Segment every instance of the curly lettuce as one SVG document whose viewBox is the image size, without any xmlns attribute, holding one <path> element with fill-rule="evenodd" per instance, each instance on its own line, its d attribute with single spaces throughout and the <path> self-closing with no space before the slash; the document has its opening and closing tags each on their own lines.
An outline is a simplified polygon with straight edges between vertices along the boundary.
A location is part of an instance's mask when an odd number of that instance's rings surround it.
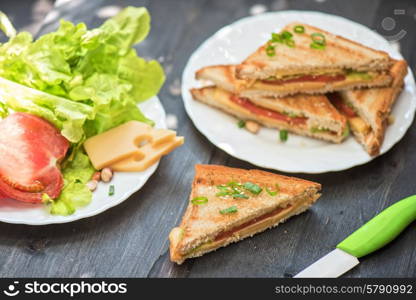
<svg viewBox="0 0 416 300">
<path fill-rule="evenodd" d="M 25 111 L 45 118 L 61 129 L 63 135 L 74 144 L 81 143 L 89 136 L 103 132 L 129 120 L 135 120 L 153 124 L 151 120 L 147 119 L 136 105 L 157 94 L 165 79 L 164 71 L 157 61 L 148 61 L 138 56 L 136 51 L 132 46 L 143 41 L 150 31 L 150 15 L 145 8 L 128 7 L 96 29 L 88 30 L 84 23 L 76 24 L 62 20 L 57 30 L 42 36 L 36 40 L 27 32 L 12 34 L 10 40 L 0 46 L 0 77 L 7 80 L 0 83 L 8 91 L 2 93 L 2 101 L 9 107 L 16 111 Z M 11 83 L 16 83 L 23 86 L 18 97 L 14 94 L 19 87 Z M 7 28 L 8 32 L 12 31 L 8 22 L 0 22 L 7 25 L 0 28 Z"/>
</svg>

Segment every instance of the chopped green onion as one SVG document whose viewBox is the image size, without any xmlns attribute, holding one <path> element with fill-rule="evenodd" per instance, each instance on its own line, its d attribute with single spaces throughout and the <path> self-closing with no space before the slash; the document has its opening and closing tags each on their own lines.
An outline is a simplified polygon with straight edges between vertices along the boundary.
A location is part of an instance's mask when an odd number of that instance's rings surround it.
<svg viewBox="0 0 416 300">
<path fill-rule="evenodd" d="M 287 40 L 286 39 L 285 43 L 288 47 L 293 48 L 295 47 L 295 42 L 291 39 Z"/>
<path fill-rule="evenodd" d="M 114 185 L 110 185 L 109 188 L 109 196 L 113 196 L 115 193 L 115 186 Z"/>
<path fill-rule="evenodd" d="M 272 33 L 271 36 L 272 36 L 270 42 L 282 43 L 280 42 L 282 42 L 282 38 L 280 34 L 276 33 Z"/>
<path fill-rule="evenodd" d="M 294 32 L 297 33 L 301 34 L 305 32 L 305 30 L 304 26 L 300 25 L 298 25 L 294 27 Z"/>
<path fill-rule="evenodd" d="M 231 194 L 230 192 L 226 191 L 222 191 L 217 193 L 216 194 L 217 197 L 221 197 L 230 196 Z"/>
<path fill-rule="evenodd" d="M 269 44 L 266 48 L 266 54 L 271 57 L 275 56 L 276 52 L 275 53 L 275 48 L 274 46 Z"/>
<path fill-rule="evenodd" d="M 310 48 L 318 50 L 323 50 L 325 49 L 325 45 L 322 45 L 314 42 L 310 44 Z"/>
<path fill-rule="evenodd" d="M 326 40 L 325 36 L 321 33 L 312 33 L 311 36 L 313 42 L 317 44 L 325 46 L 324 45 L 326 44 Z"/>
<path fill-rule="evenodd" d="M 249 197 L 241 191 L 242 184 L 234 181 L 230 181 L 225 185 L 219 185 L 216 187 L 220 190 L 219 191 L 216 195 L 218 197 L 225 197 L 229 196 L 233 198 L 241 198 L 248 199 Z"/>
<path fill-rule="evenodd" d="M 244 128 L 246 124 L 247 123 L 243 120 L 239 120 L 237 124 L 238 128 Z"/>
<path fill-rule="evenodd" d="M 220 211 L 221 214 L 225 214 L 236 213 L 238 210 L 236 206 L 231 206 L 231 207 L 221 210 Z"/>
<path fill-rule="evenodd" d="M 283 31 L 280 35 L 283 40 L 287 40 L 292 38 L 293 36 L 293 34 L 288 31 Z"/>
<path fill-rule="evenodd" d="M 282 142 L 286 142 L 288 139 L 288 131 L 286 130 L 280 130 L 280 139 Z"/>
<path fill-rule="evenodd" d="M 236 194 L 232 194 L 233 199 L 234 198 L 239 198 L 248 199 L 250 198 L 246 195 L 242 193 L 234 193 Z"/>
<path fill-rule="evenodd" d="M 206 204 L 208 202 L 208 198 L 203 196 L 198 196 L 200 197 L 196 197 L 191 200 L 192 204 L 197 205 Z"/>
<path fill-rule="evenodd" d="M 242 185 L 242 184 L 235 181 L 231 181 L 227 183 L 227 186 L 232 187 L 241 187 Z"/>
<path fill-rule="evenodd" d="M 274 191 L 269 190 L 266 186 L 266 192 L 271 196 L 275 196 L 279 193 L 280 189 L 278 184 L 275 185 L 276 190 Z"/>
<path fill-rule="evenodd" d="M 276 54 L 275 47 L 272 43 L 281 43 L 286 45 L 291 48 L 295 47 L 295 43 L 293 39 L 293 34 L 288 31 L 284 31 L 281 33 L 273 33 L 271 34 L 271 38 L 268 43 L 268 45 L 266 48 L 266 54 L 269 56 L 273 56 Z"/>
<path fill-rule="evenodd" d="M 317 133 L 328 132 L 331 130 L 326 128 L 312 127 L 310 130 L 311 133 Z"/>
<path fill-rule="evenodd" d="M 260 194 L 262 192 L 262 188 L 258 185 L 251 182 L 247 182 L 243 184 L 243 187 L 247 190 L 256 195 Z"/>
</svg>

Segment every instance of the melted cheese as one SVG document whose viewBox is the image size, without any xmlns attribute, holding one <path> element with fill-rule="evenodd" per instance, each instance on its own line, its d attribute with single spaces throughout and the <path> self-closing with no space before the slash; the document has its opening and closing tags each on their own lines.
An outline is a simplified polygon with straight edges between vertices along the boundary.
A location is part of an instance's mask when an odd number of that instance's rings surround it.
<svg viewBox="0 0 416 300">
<path fill-rule="evenodd" d="M 315 70 L 304 73 L 300 73 L 299 70 L 292 70 L 278 71 L 274 74 L 277 79 L 281 79 L 289 77 L 298 77 L 306 75 L 332 75 L 343 74 L 346 72 L 342 69 L 336 68 L 323 68 L 319 69 L 315 69 Z"/>
<path fill-rule="evenodd" d="M 363 135 L 364 135 L 368 134 L 371 130 L 371 128 L 362 118 L 358 117 L 352 117 L 354 118 L 350 118 L 349 121 L 351 128 L 353 131 L 358 132 Z"/>
<path fill-rule="evenodd" d="M 164 155 L 169 153 L 179 146 L 183 144 L 185 138 L 176 136 L 176 132 L 169 130 L 159 129 L 155 129 L 148 125 L 137 121 L 131 121 L 89 139 L 84 143 L 84 147 L 94 167 L 98 170 L 109 167 L 116 171 L 143 171 L 155 163 Z"/>
</svg>

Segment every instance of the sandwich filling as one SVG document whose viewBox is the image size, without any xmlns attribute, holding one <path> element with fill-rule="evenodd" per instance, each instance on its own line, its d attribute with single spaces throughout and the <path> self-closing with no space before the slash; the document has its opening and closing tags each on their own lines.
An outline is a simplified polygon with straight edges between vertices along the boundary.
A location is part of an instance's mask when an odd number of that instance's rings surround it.
<svg viewBox="0 0 416 300">
<path fill-rule="evenodd" d="M 265 79 L 253 81 L 252 84 L 260 83 L 272 85 L 281 85 L 295 83 L 313 82 L 330 83 L 338 82 L 343 81 L 370 81 L 375 78 L 385 73 L 381 72 L 363 72 L 347 69 L 349 70 L 341 70 L 337 72 L 330 71 L 326 72 L 325 71 L 321 71 L 312 72 L 308 74 L 277 74 L 274 76 Z"/>
<path fill-rule="evenodd" d="M 271 211 L 246 222 L 240 225 L 234 227 L 228 230 L 221 232 L 211 240 L 203 243 L 184 254 L 184 256 L 191 256 L 195 253 L 202 251 L 209 251 L 220 247 L 223 243 L 231 238 L 236 237 L 240 239 L 252 234 L 270 227 L 279 223 L 285 219 L 289 216 L 291 212 L 298 208 L 301 204 L 294 205 L 290 204 L 285 207 L 279 207 Z"/>
<path fill-rule="evenodd" d="M 333 105 L 346 117 L 348 121 L 352 131 L 357 133 L 363 136 L 370 134 L 372 130 L 370 125 L 366 121 L 360 117 L 358 115 L 354 109 L 354 107 L 343 99 L 339 94 L 330 94 L 329 97 Z"/>
<path fill-rule="evenodd" d="M 338 132 L 332 130 L 328 128 L 316 126 L 309 126 L 308 122 L 309 118 L 303 115 L 298 115 L 294 113 L 286 112 L 280 112 L 261 107 L 253 103 L 253 102 L 246 98 L 239 97 L 235 95 L 230 96 L 230 101 L 240 106 L 254 114 L 284 122 L 290 125 L 293 125 L 304 129 L 308 129 L 311 133 L 315 134 L 324 133 L 334 135 L 338 135 Z"/>
<path fill-rule="evenodd" d="M 228 230 L 221 233 L 215 237 L 214 242 L 215 242 L 226 239 L 232 236 L 236 233 L 250 226 L 260 222 L 268 218 L 275 216 L 285 210 L 288 209 L 292 208 L 292 205 L 289 205 L 284 208 L 283 207 L 279 207 L 275 209 L 270 212 L 253 219 L 233 228 L 233 229 Z"/>
<path fill-rule="evenodd" d="M 298 116 L 287 113 L 282 113 L 275 111 L 270 110 L 256 105 L 246 98 L 242 98 L 235 95 L 232 95 L 230 98 L 231 101 L 238 105 L 243 107 L 256 115 L 260 115 L 266 117 L 271 118 L 285 122 L 289 124 L 300 125 L 306 125 L 308 118 L 303 116 Z"/>
<path fill-rule="evenodd" d="M 319 195 L 311 195 L 311 197 L 307 197 L 304 201 L 300 201 L 295 203 L 286 204 L 286 206 L 280 206 L 267 213 L 261 215 L 241 224 L 219 233 L 209 241 L 203 243 L 182 255 L 185 256 L 192 256 L 198 253 L 211 251 L 228 243 L 232 239 L 241 239 L 276 225 L 285 220 L 294 214 L 303 211 L 302 207 L 306 207 L 310 205 L 304 203 L 312 203 Z"/>
</svg>

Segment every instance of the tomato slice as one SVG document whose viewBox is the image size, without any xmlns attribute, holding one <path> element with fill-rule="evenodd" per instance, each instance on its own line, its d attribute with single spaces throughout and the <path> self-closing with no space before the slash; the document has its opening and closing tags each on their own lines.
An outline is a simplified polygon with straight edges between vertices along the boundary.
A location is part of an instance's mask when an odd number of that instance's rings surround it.
<svg viewBox="0 0 416 300">
<path fill-rule="evenodd" d="M 257 115 L 261 115 L 270 118 L 286 122 L 292 124 L 298 125 L 302 125 L 306 124 L 307 118 L 305 117 L 291 117 L 287 115 L 258 106 L 253 103 L 249 100 L 245 98 L 241 98 L 237 96 L 234 95 L 229 99 L 233 102 L 243 107 L 253 113 Z"/>
<path fill-rule="evenodd" d="M 333 94 L 329 94 L 328 96 L 331 102 L 337 109 L 338 110 L 348 118 L 353 118 L 357 116 L 357 115 L 353 109 L 347 105 L 340 95 L 336 93 L 331 93 Z"/>
</svg>

